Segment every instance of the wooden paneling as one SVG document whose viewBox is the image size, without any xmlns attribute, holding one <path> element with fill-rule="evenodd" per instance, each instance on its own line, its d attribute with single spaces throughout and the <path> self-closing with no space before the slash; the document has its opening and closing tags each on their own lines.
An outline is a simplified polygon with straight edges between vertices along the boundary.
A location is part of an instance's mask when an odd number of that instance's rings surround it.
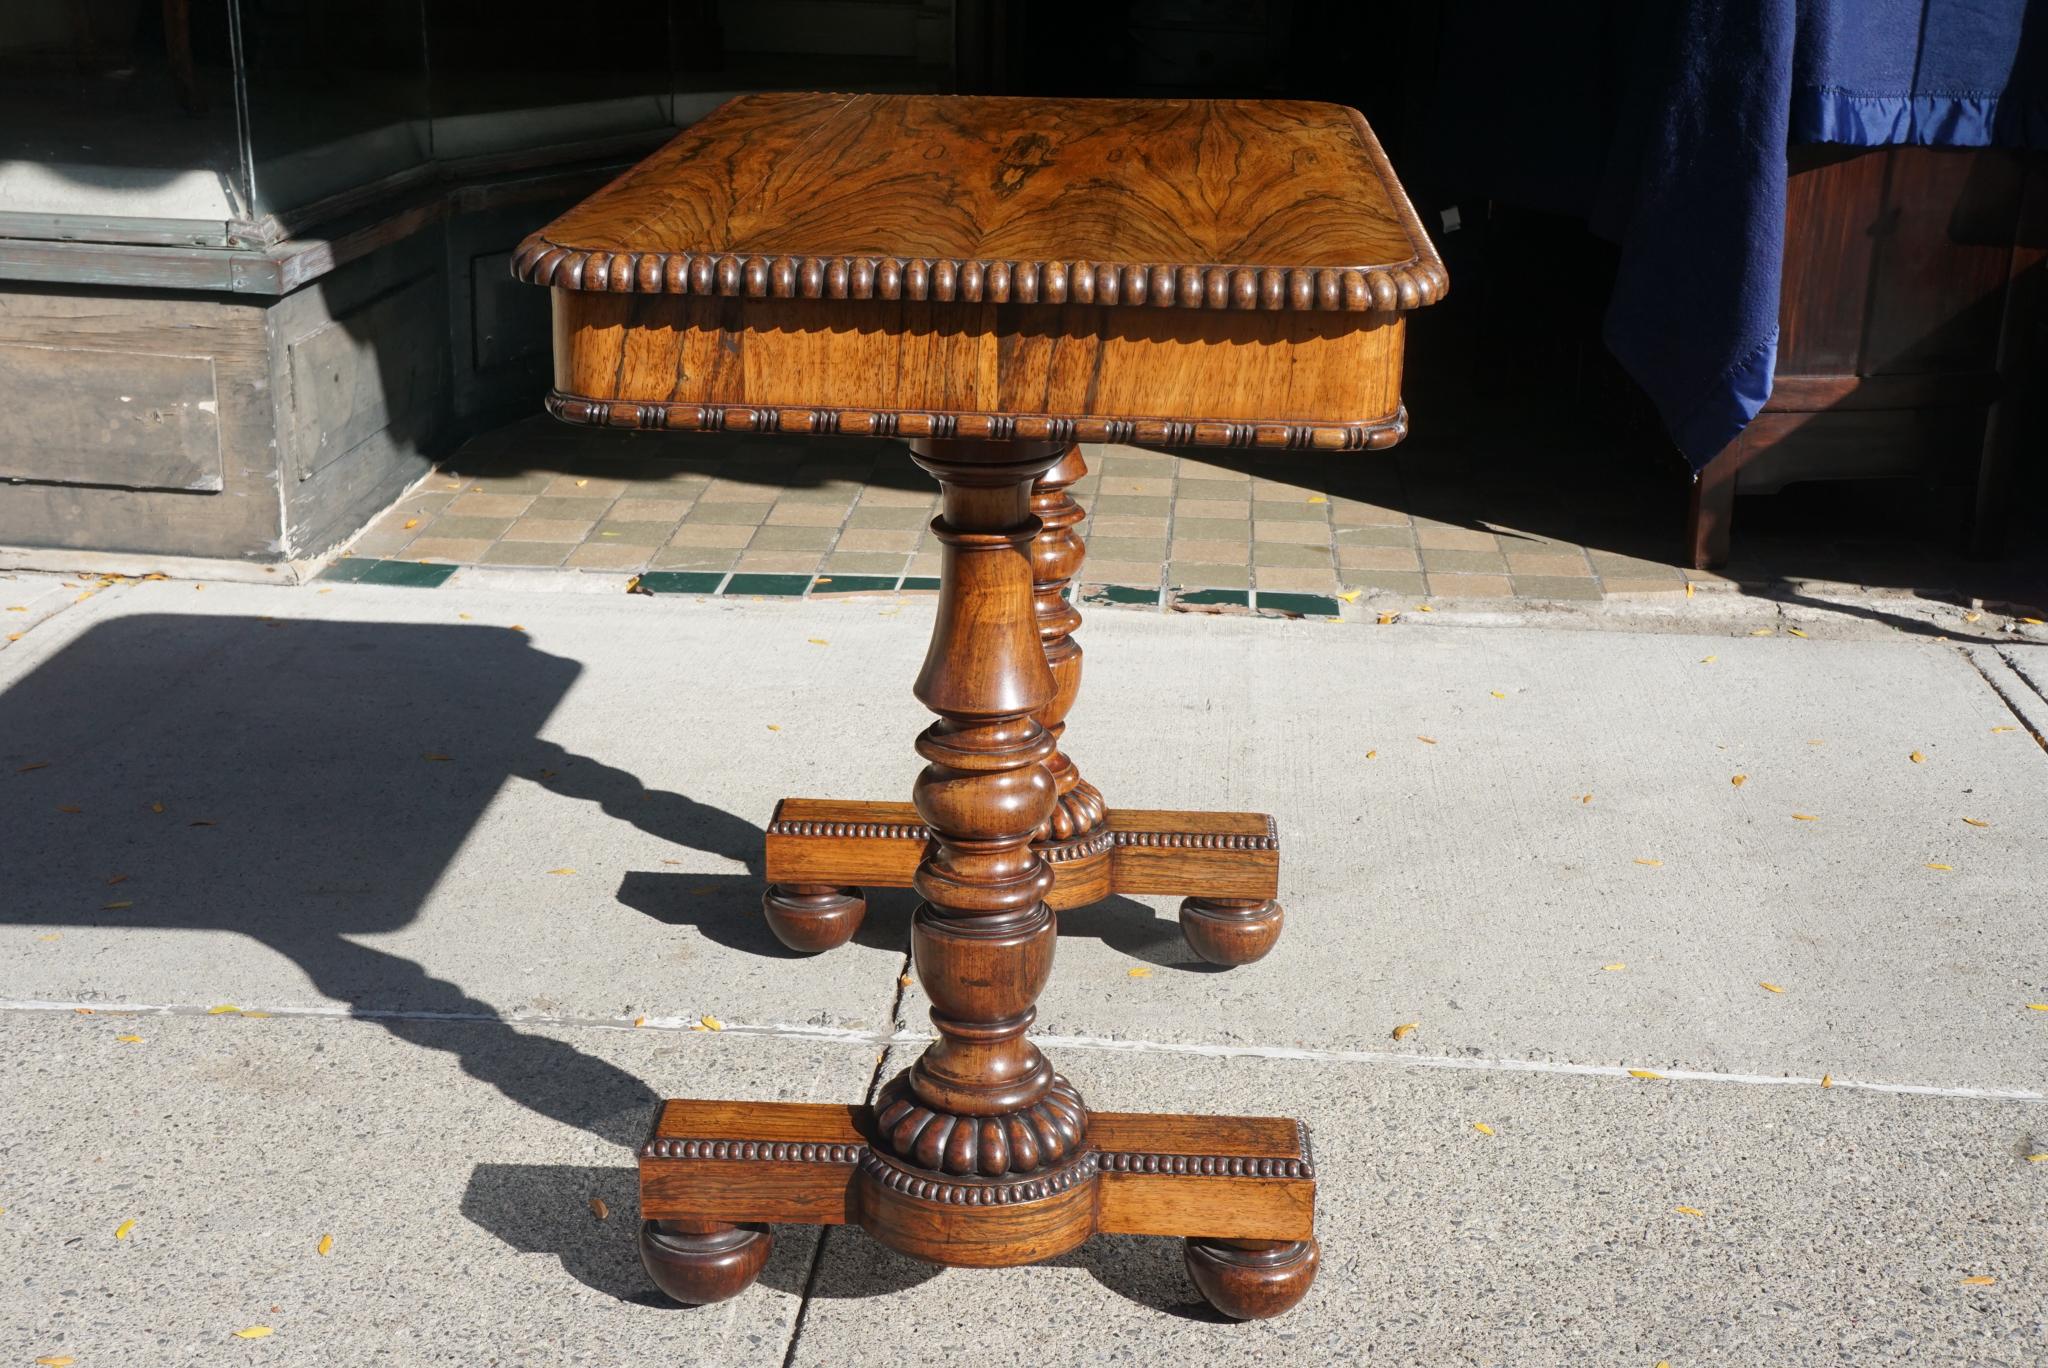
<svg viewBox="0 0 2048 1368">
<path fill-rule="evenodd" d="M 9 396 L 10 416 L 0 439 L 0 477 L 145 490 L 219 491 L 224 484 L 218 413 L 220 398 L 210 357 L 88 347 L 0 344 L 0 392 Z"/>
<path fill-rule="evenodd" d="M 1787 242 L 1798 247 L 1785 253 L 1781 294 L 1778 370 L 1781 374 L 1855 371 L 1860 361 L 1871 264 L 1882 217 L 1886 159 L 1857 150 L 1830 147 L 1793 149 L 1787 187 Z"/>
<path fill-rule="evenodd" d="M 1985 371 L 1994 367 L 2022 188 L 2021 164 L 2013 153 L 1908 147 L 1889 149 L 1883 225 L 1870 278 L 1870 303 L 1861 372 L 1874 373 Z M 1801 243 L 1809 253 L 1825 245 Z"/>
</svg>

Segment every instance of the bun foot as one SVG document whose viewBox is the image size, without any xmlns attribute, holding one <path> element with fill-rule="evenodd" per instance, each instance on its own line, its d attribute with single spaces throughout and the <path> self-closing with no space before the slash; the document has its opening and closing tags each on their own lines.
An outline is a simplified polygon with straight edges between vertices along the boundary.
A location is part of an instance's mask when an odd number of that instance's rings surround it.
<svg viewBox="0 0 2048 1368">
<path fill-rule="evenodd" d="M 1185 1258 L 1189 1273 L 1204 1299 L 1221 1314 L 1235 1320 L 1267 1319 L 1285 1313 L 1301 1301 L 1312 1284 L 1319 1265 L 1320 1249 L 1315 1239 L 1290 1243 L 1190 1239 L 1186 1241 Z"/>
<path fill-rule="evenodd" d="M 774 935 L 788 948 L 805 953 L 817 953 L 836 948 L 851 939 L 865 918 L 866 902 L 860 888 L 802 884 L 771 884 L 763 891 L 763 913 Z"/>
<path fill-rule="evenodd" d="M 1248 964 L 1263 958 L 1277 942 L 1285 919 L 1281 904 L 1275 900 L 1213 899 L 1190 896 L 1181 903 L 1179 918 L 1185 940 L 1202 960 L 1228 967 Z"/>
<path fill-rule="evenodd" d="M 736 1226 L 713 1222 L 642 1221 L 638 1241 L 642 1262 L 653 1282 L 667 1297 L 686 1305 L 706 1305 L 732 1299 L 752 1284 L 765 1266 L 775 1241 L 767 1227 L 758 1225 Z M 697 1226 L 707 1227 L 702 1232 L 690 1229 Z"/>
</svg>

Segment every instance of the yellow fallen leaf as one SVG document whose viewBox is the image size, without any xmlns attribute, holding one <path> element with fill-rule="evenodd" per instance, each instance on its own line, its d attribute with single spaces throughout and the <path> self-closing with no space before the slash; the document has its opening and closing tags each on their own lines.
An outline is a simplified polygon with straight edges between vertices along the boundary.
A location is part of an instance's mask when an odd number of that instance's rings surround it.
<svg viewBox="0 0 2048 1368">
<path fill-rule="evenodd" d="M 468 621 L 473 620 L 472 615 L 465 612 L 459 612 L 458 615 L 459 620 Z"/>
<path fill-rule="evenodd" d="M 1911 751 L 1908 757 L 1911 762 L 1917 764 L 1924 763 L 1926 759 L 1925 754 L 1918 750 Z"/>
<path fill-rule="evenodd" d="M 1984 828 L 1988 827 L 1992 824 L 1987 820 L 1968 817 L 1960 818 L 1965 824 L 1980 828 Z"/>
<path fill-rule="evenodd" d="M 2017 730 L 2016 727 L 2008 725 L 2001 725 L 1990 728 L 1990 732 L 1994 734 L 2012 732 Z"/>
<path fill-rule="evenodd" d="M 29 763 L 19 767 L 16 773 L 26 773 L 49 767 L 51 762 L 44 760 Z"/>
<path fill-rule="evenodd" d="M 903 986 L 908 987 L 912 985 L 914 981 L 913 975 L 906 973 L 900 976 L 899 983 Z"/>
<path fill-rule="evenodd" d="M 232 1004 L 224 1003 L 209 1007 L 206 1014 L 213 1015 L 240 1014 L 241 1009 Z"/>
<path fill-rule="evenodd" d="M 160 814 L 165 812 L 166 808 L 164 803 L 160 801 L 154 801 L 149 805 L 152 811 Z"/>
<path fill-rule="evenodd" d="M 405 521 L 401 530 L 408 530 L 418 527 L 420 520 L 417 518 L 412 518 Z"/>
<path fill-rule="evenodd" d="M 1491 696 L 1496 699 L 1504 699 L 1508 696 L 1502 691 L 1495 690 L 1490 692 Z"/>
<path fill-rule="evenodd" d="M 1312 495 L 1307 498 L 1306 502 L 1310 504 L 1324 504 L 1328 502 L 1326 496 L 1316 495 Z"/>
<path fill-rule="evenodd" d="M 1987 1275 L 1975 1275 L 1961 1279 L 1961 1285 L 1968 1286 L 1993 1286 L 1998 1281 L 1995 1277 Z"/>
<path fill-rule="evenodd" d="M 2048 1152 L 2041 1152 L 2024 1156 L 2026 1162 L 2033 1163 L 2039 1163 L 2048 1162 Z"/>
<path fill-rule="evenodd" d="M 2020 618 L 2021 622 L 2028 625 L 2044 625 L 2044 619 L 2032 616 Z"/>
<path fill-rule="evenodd" d="M 808 643 L 823 646 L 830 644 L 827 639 L 819 638 L 808 638 Z"/>
<path fill-rule="evenodd" d="M 1731 785 L 1738 788 L 1745 784 L 1748 777 L 1746 774 L 1739 773 L 1732 776 L 1730 780 Z"/>
<path fill-rule="evenodd" d="M 432 762 L 446 762 L 453 759 L 449 754 L 434 752 L 423 753 L 422 757 L 425 761 Z"/>
<path fill-rule="evenodd" d="M 1150 977 L 1153 973 L 1151 966 L 1134 966 L 1127 971 L 1127 976 L 1134 978 L 1141 978 Z"/>
<path fill-rule="evenodd" d="M 1475 1122 L 1472 1127 L 1480 1133 L 1484 1135 L 1491 1136 L 1495 1133 L 1492 1127 L 1486 1123 L 1482 1122 Z"/>
<path fill-rule="evenodd" d="M 2048 1003 L 2029 1003 L 2027 1006 L 2028 1010 L 2048 1012 Z"/>
<path fill-rule="evenodd" d="M 773 731 L 779 732 L 782 728 L 779 724 L 767 724 L 767 729 Z"/>
<path fill-rule="evenodd" d="M 608 1220 L 609 1212 L 608 1206 L 601 1197 L 593 1196 L 589 1201 L 589 1206 L 596 1219 L 600 1221 Z"/>
<path fill-rule="evenodd" d="M 527 631 L 522 625 L 516 624 L 511 624 L 507 630 L 523 634 Z"/>
<path fill-rule="evenodd" d="M 1767 981 L 1759 981 L 1759 986 L 1764 989 L 1774 994 L 1782 994 L 1786 991 L 1783 987 Z"/>
<path fill-rule="evenodd" d="M 1389 625 L 1398 621 L 1398 614 L 1390 611 L 1381 611 L 1377 617 L 1377 625 Z"/>
<path fill-rule="evenodd" d="M 1834 1086 L 1831 1073 L 1824 1073 L 1819 1086 L 1824 1089 L 1830 1089 Z"/>
<path fill-rule="evenodd" d="M 133 1034 L 126 1034 L 115 1037 L 117 1043 L 144 1043 L 145 1038 L 139 1035 Z"/>
<path fill-rule="evenodd" d="M 102 910 L 124 910 L 133 906 L 133 902 L 129 900 L 108 901 L 102 905 Z"/>
<path fill-rule="evenodd" d="M 114 886 L 126 881 L 130 876 L 124 873 L 118 873 L 109 877 L 106 881 L 106 886 Z"/>
<path fill-rule="evenodd" d="M 232 1332 L 236 1337 L 247 1339 L 258 1339 L 270 1336 L 275 1332 L 272 1327 L 261 1325 L 254 1325 Z"/>
<path fill-rule="evenodd" d="M 20 641 L 26 633 L 20 632 L 12 632 L 7 634 L 6 638 L 9 642 Z"/>
<path fill-rule="evenodd" d="M 137 1223 L 135 1219 L 128 1219 L 118 1225 L 114 1233 L 114 1239 L 119 1240 L 125 1240 L 133 1230 Z"/>
<path fill-rule="evenodd" d="M 1398 1041 L 1415 1032 L 1419 1027 L 1419 1022 L 1410 1022 L 1398 1025 L 1392 1029 L 1392 1038 Z"/>
<path fill-rule="evenodd" d="M 1377 753 L 1376 749 L 1366 751 L 1364 758 L 1370 760 L 1376 758 Z"/>
<path fill-rule="evenodd" d="M 1704 1218 L 1704 1212 L 1697 1208 L 1680 1204 L 1673 1209 L 1676 1213 L 1696 1218 Z"/>
<path fill-rule="evenodd" d="M 323 1234 L 316 1245 L 316 1254 L 321 1257 L 328 1257 L 331 1253 L 334 1243 L 334 1237 L 330 1234 Z"/>
<path fill-rule="evenodd" d="M 1345 602 L 1356 602 L 1361 595 L 1361 591 L 1357 590 L 1339 592 L 1338 597 Z"/>
<path fill-rule="evenodd" d="M 1752 630 L 1748 635 L 1755 637 L 1769 636 L 1774 634 L 1775 629 L 1766 627 Z"/>
<path fill-rule="evenodd" d="M 1703 657 L 1699 663 L 1706 664 L 1711 664 L 1716 662 L 1718 658 L 1717 655 L 1710 654 L 1709 656 Z"/>
<path fill-rule="evenodd" d="M 564 876 L 573 875 L 576 871 L 571 867 L 559 867 L 547 871 L 550 875 Z"/>
<path fill-rule="evenodd" d="M 1616 972 L 1625 971 L 1627 967 L 1626 962 L 1616 962 L 1601 966 L 1602 970 L 1606 972 Z"/>
<path fill-rule="evenodd" d="M 724 1023 L 713 1015 L 707 1014 L 700 1017 L 701 1024 L 710 1031 L 719 1031 L 724 1029 Z"/>
<path fill-rule="evenodd" d="M 1689 599 L 1694 598 L 1695 588 L 1694 582 L 1688 581 L 1685 587 L 1685 596 Z"/>
<path fill-rule="evenodd" d="M 54 932 L 37 936 L 37 941 L 48 942 L 53 942 L 62 939 L 62 932 Z"/>
<path fill-rule="evenodd" d="M 1663 863 L 1662 859 L 1648 858 L 1636 858 L 1634 862 L 1639 865 L 1651 867 L 1661 867 Z"/>
<path fill-rule="evenodd" d="M 1925 867 L 1930 870 L 1940 872 L 1953 872 L 1953 866 L 1943 863 L 1927 862 Z"/>
<path fill-rule="evenodd" d="M 587 478 L 582 479 L 577 479 L 575 482 L 575 487 L 582 488 L 587 486 L 589 482 Z"/>
<path fill-rule="evenodd" d="M 1659 1360 L 1653 1368 L 1671 1368 L 1669 1360 Z"/>
<path fill-rule="evenodd" d="M 75 815 L 82 812 L 81 806 L 73 804 L 59 804 L 56 809 L 61 813 Z"/>
<path fill-rule="evenodd" d="M 1821 739 L 1809 739 L 1806 743 L 1810 746 L 1820 746 L 1825 744 L 1825 741 Z"/>
<path fill-rule="evenodd" d="M 1589 805 L 1593 799 L 1593 793 L 1587 793 L 1580 796 L 1579 801 L 1584 805 Z"/>
<path fill-rule="evenodd" d="M 648 1018 L 644 1014 L 636 1017 L 633 1022 L 634 1028 L 641 1028 L 647 1026 Z"/>
<path fill-rule="evenodd" d="M 210 819 L 198 819 L 188 823 L 188 827 L 212 827 L 218 824 Z"/>
<path fill-rule="evenodd" d="M 1642 1069 L 1628 1069 L 1628 1074 L 1632 1077 L 1645 1080 L 1655 1080 L 1663 1078 L 1661 1074 L 1654 1071 Z"/>
<path fill-rule="evenodd" d="M 1793 820 L 1800 821 L 1810 822 L 1819 820 L 1816 815 L 1799 813 L 1791 814 Z"/>
<path fill-rule="evenodd" d="M 68 1355 L 51 1355 L 37 1358 L 34 1363 L 42 1368 L 67 1368 L 76 1362 L 75 1357 Z"/>
<path fill-rule="evenodd" d="M 1433 608 L 1426 604 L 1416 605 L 1416 611 L 1428 613 L 1433 612 Z"/>
<path fill-rule="evenodd" d="M 1807 638 L 1807 633 L 1796 627 L 1789 627 L 1785 630 L 1791 635 L 1801 638 Z"/>
<path fill-rule="evenodd" d="M 1424 735 L 1418 734 L 1416 739 L 1425 744 L 1433 745 L 1438 744 L 1434 738 Z"/>
<path fill-rule="evenodd" d="M 1974 611 L 1963 614 L 1963 620 L 1967 623 L 1973 623 L 1981 619 L 1982 614 Z"/>
</svg>

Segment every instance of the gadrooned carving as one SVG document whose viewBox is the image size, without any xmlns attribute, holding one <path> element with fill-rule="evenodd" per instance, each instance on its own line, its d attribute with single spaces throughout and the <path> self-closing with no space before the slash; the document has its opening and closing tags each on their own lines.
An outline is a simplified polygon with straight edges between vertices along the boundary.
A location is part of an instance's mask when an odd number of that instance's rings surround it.
<svg viewBox="0 0 2048 1368">
<path fill-rule="evenodd" d="M 905 1072 L 886 1084 L 875 1102 L 876 1144 L 903 1160 L 924 1169 L 958 1175 L 975 1174 L 990 1178 L 1050 1169 L 1082 1148 L 1088 1116 L 1077 1089 L 1057 1074 L 1044 1098 L 1018 1111 L 995 1116 L 953 1116 L 930 1107 L 916 1095 Z"/>
</svg>

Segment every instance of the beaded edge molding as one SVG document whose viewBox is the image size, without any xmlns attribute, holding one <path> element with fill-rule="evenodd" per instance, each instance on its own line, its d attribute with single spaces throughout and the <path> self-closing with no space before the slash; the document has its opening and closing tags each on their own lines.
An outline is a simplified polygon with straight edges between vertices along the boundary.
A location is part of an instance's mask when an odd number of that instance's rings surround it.
<svg viewBox="0 0 2048 1368">
<path fill-rule="evenodd" d="M 545 399 L 546 412 L 565 422 L 596 427 L 679 432 L 723 432 L 951 439 L 1043 441 L 1302 450 L 1341 452 L 1384 449 L 1400 442 L 1408 431 L 1405 405 L 1390 417 L 1372 422 L 1341 424 L 1004 414 L 754 405 L 724 405 L 599 399 L 553 391 Z"/>
<path fill-rule="evenodd" d="M 1269 815 L 1265 835 L 1168 831 L 1101 831 L 1084 840 L 1102 840 L 1103 846 L 1069 850 L 1059 858 L 1073 859 L 1111 847 L 1271 851 L 1280 849 L 1276 824 Z M 796 819 L 773 819 L 766 829 L 766 835 L 779 837 L 927 841 L 933 838 L 932 830 L 922 824 L 843 822 Z"/>
<path fill-rule="evenodd" d="M 1084 1150 L 1056 1169 L 1026 1177 L 963 1181 L 956 1176 L 924 1177 L 864 1145 L 686 1139 L 652 1139 L 640 1148 L 641 1160 L 676 1160 L 805 1163 L 857 1166 L 884 1185 L 923 1199 L 962 1205 L 1005 1205 L 1057 1195 L 1092 1173 L 1177 1176 L 1312 1180 L 1316 1175 L 1303 1132 L 1301 1157 L 1277 1158 L 1236 1155 L 1190 1155 L 1153 1152 Z"/>
<path fill-rule="evenodd" d="M 536 233 L 523 240 L 512 257 L 512 276 L 523 283 L 593 292 L 799 299 L 1207 308 L 1218 310 L 1381 312 L 1409 311 L 1435 303 L 1447 294 L 1448 274 L 1433 253 L 1396 266 L 1292 268 L 1213 264 L 1060 262 L 873 256 L 822 257 L 721 252 L 622 252 L 564 247 Z"/>
</svg>

